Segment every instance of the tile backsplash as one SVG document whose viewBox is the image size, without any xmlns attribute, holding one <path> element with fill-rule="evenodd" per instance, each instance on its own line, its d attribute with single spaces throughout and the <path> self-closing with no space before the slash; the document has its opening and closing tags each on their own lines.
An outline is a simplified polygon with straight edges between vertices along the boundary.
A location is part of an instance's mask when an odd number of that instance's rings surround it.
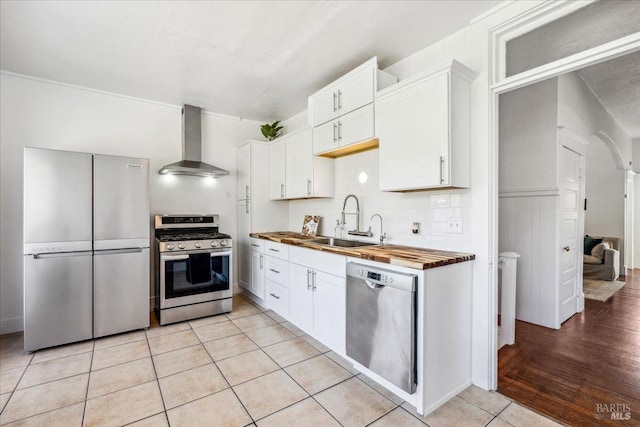
<svg viewBox="0 0 640 427">
<path fill-rule="evenodd" d="M 471 195 L 469 190 L 443 190 L 400 193 L 394 192 L 384 192 L 379 190 L 379 179 L 378 148 L 363 152 L 335 159 L 335 197 L 328 199 L 308 199 L 291 201 L 289 205 L 289 228 L 293 231 L 301 229 L 304 215 L 309 214 L 322 216 L 318 234 L 333 236 L 336 220 L 340 219 L 344 198 L 349 194 L 355 194 L 360 201 L 361 219 L 360 230 L 367 230 L 370 225 L 374 234 L 373 238 L 347 236 L 356 239 L 377 242 L 380 234 L 380 222 L 377 217 L 371 222 L 371 216 L 377 213 L 383 217 L 383 231 L 387 233 L 386 243 L 447 250 L 471 251 L 470 230 Z M 447 221 L 458 219 L 462 230 L 460 234 L 447 233 Z M 345 231 L 355 229 L 355 215 L 347 215 Z M 347 204 L 346 212 L 356 212 L 355 200 L 350 199 Z M 413 234 L 411 230 L 414 222 L 420 222 L 420 234 Z M 359 182 L 360 172 L 366 172 L 368 179 L 364 184 Z"/>
</svg>

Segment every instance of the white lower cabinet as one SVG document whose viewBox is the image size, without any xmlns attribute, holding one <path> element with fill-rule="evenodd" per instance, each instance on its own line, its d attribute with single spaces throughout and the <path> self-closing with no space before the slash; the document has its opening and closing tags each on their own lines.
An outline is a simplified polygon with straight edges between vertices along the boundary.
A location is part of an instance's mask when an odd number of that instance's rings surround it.
<svg viewBox="0 0 640 427">
<path fill-rule="evenodd" d="M 344 354 L 345 348 L 346 321 L 345 300 L 346 296 L 345 257 L 291 246 L 290 253 L 289 276 L 290 304 L 289 319 L 294 324 L 335 351 Z"/>
<path fill-rule="evenodd" d="M 259 251 L 251 250 L 251 284 L 247 289 L 256 296 L 264 301 L 265 295 L 265 272 L 264 268 L 265 260 L 264 262 L 265 255 Z"/>
<path fill-rule="evenodd" d="M 289 289 L 266 278 L 266 299 L 268 307 L 280 315 L 286 318 L 289 316 Z"/>
</svg>

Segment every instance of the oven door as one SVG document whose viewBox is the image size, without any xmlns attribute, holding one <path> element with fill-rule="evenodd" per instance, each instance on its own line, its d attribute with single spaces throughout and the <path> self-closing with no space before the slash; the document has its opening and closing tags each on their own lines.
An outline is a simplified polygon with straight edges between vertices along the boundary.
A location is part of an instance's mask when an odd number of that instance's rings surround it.
<svg viewBox="0 0 640 427">
<path fill-rule="evenodd" d="M 209 250 L 174 253 L 160 253 L 160 309 L 180 306 L 232 297 L 232 251 L 225 249 L 220 250 Z"/>
</svg>

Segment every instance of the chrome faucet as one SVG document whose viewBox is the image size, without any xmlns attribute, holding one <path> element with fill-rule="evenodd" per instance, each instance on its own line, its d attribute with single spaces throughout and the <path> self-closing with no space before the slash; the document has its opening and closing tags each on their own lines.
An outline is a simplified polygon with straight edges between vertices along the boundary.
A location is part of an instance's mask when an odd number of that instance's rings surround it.
<svg viewBox="0 0 640 427">
<path fill-rule="evenodd" d="M 373 221 L 373 218 L 377 216 L 378 217 L 380 218 L 380 236 L 379 240 L 381 245 L 382 245 L 384 240 L 386 237 L 386 233 L 383 233 L 383 220 L 381 215 L 379 214 L 375 214 L 371 216 L 371 221 Z M 368 228 L 371 229 L 371 227 Z"/>
<path fill-rule="evenodd" d="M 360 225 L 360 210 L 359 201 L 357 197 L 353 194 L 349 194 L 345 197 L 341 214 L 341 224 L 346 224 L 345 217 L 347 215 L 356 215 L 356 226 L 355 230 L 348 231 L 349 236 L 350 235 L 364 236 L 371 237 L 372 235 L 371 230 L 367 231 L 360 231 L 359 227 Z M 356 212 L 345 212 L 347 202 L 349 198 L 354 198 L 356 202 Z"/>
</svg>

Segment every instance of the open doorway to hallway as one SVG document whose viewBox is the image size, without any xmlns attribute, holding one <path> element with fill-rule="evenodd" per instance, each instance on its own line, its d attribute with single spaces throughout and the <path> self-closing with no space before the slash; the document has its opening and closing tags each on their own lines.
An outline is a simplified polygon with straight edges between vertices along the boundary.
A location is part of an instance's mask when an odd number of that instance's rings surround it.
<svg viewBox="0 0 640 427">
<path fill-rule="evenodd" d="M 633 174 L 633 149 L 639 150 L 640 124 L 640 51 L 613 60 L 527 86 L 500 96 L 499 167 L 500 171 L 499 250 L 519 252 L 516 300 L 516 343 L 501 349 L 498 354 L 498 391 L 517 401 L 571 425 L 602 425 L 603 418 L 612 419 L 608 404 L 620 404 L 628 423 L 640 423 L 640 271 L 625 251 L 634 252 L 633 195 L 627 177 Z M 590 273 L 585 255 L 599 257 L 589 248 L 585 254 L 585 234 L 615 242 L 616 247 L 603 249 L 600 260 L 604 286 L 617 279 L 624 285 L 598 300 L 586 298 L 582 275 Z M 615 261 L 617 270 L 613 277 L 606 265 Z"/>
</svg>

